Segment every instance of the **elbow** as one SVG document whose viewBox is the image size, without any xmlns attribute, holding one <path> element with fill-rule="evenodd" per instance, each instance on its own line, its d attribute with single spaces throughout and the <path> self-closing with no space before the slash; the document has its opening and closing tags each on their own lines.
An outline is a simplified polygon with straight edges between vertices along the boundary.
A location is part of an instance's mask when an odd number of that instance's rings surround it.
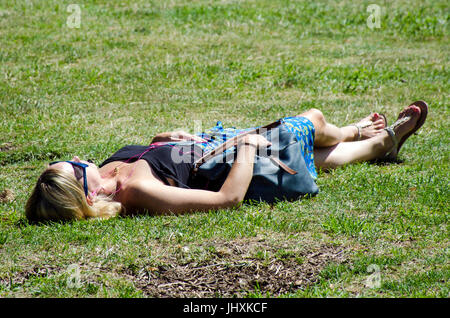
<svg viewBox="0 0 450 318">
<path fill-rule="evenodd" d="M 233 202 L 233 206 L 240 206 L 242 203 L 244 199 L 244 196 L 238 196 L 234 198 L 232 202 Z"/>
<path fill-rule="evenodd" d="M 228 208 L 237 207 L 241 204 L 244 198 L 243 196 L 237 195 L 230 195 L 225 199 L 225 203 L 224 206 Z"/>
<path fill-rule="evenodd" d="M 221 206 L 228 208 L 235 207 L 240 206 L 245 197 L 246 192 L 243 188 L 239 189 L 231 189 L 228 187 L 223 186 L 219 192 L 217 193 L 220 193 L 221 197 L 220 201 L 222 202 Z"/>
</svg>

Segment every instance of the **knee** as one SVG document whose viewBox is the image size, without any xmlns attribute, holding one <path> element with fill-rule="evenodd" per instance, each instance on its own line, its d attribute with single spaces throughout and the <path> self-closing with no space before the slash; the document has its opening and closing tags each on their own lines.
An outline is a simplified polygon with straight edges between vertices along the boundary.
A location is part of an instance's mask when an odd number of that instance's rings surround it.
<svg viewBox="0 0 450 318">
<path fill-rule="evenodd" d="M 307 112 L 308 116 L 307 117 L 313 122 L 315 126 L 321 127 L 325 126 L 326 123 L 325 118 L 322 112 L 318 109 L 313 108 L 308 111 Z"/>
<path fill-rule="evenodd" d="M 315 108 L 311 108 L 308 112 L 312 114 L 315 117 L 319 119 L 324 118 L 324 116 L 321 110 Z"/>
</svg>

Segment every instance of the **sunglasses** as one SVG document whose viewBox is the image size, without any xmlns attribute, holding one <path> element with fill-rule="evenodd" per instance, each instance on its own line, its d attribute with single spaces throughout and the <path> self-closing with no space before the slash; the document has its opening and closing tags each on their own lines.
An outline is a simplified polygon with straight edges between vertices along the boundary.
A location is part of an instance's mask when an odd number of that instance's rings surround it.
<svg viewBox="0 0 450 318">
<path fill-rule="evenodd" d="M 74 170 L 76 179 L 79 180 L 82 176 L 83 178 L 83 186 L 86 197 L 88 196 L 88 190 L 86 173 L 86 169 L 88 166 L 87 164 L 78 162 L 70 161 L 55 161 L 48 164 L 51 165 L 61 162 L 66 162 L 71 164 Z"/>
</svg>

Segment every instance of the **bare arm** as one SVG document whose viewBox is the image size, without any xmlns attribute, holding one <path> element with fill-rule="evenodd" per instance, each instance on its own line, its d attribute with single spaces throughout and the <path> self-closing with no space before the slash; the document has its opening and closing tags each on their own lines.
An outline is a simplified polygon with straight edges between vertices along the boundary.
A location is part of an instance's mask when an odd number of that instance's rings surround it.
<svg viewBox="0 0 450 318">
<path fill-rule="evenodd" d="M 154 181 L 142 180 L 134 184 L 127 190 L 126 201 L 126 206 L 130 206 L 132 210 L 140 211 L 145 210 L 153 214 L 179 214 L 194 211 L 205 211 L 231 207 L 239 205 L 244 198 L 253 174 L 253 167 L 255 154 L 259 140 L 259 145 L 264 144 L 264 141 L 258 137 L 253 137 L 247 136 L 238 147 L 237 157 L 224 183 L 218 192 L 194 189 L 186 189 L 163 185 Z"/>
<path fill-rule="evenodd" d="M 181 130 L 180 131 L 166 132 L 160 133 L 155 136 L 152 140 L 151 143 L 157 142 L 180 141 L 188 141 L 190 140 L 199 142 L 203 142 L 207 141 L 202 138 L 195 135 L 190 134 Z"/>
</svg>

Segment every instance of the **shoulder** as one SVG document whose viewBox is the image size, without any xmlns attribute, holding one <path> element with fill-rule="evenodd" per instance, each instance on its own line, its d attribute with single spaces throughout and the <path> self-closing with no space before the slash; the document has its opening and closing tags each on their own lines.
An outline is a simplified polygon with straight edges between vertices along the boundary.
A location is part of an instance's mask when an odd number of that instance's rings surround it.
<svg viewBox="0 0 450 318">
<path fill-rule="evenodd" d="M 164 185 L 159 182 L 155 180 L 150 180 L 143 178 L 139 178 L 137 179 L 131 180 L 124 185 L 121 191 L 122 192 L 122 196 L 128 200 L 132 201 L 138 199 L 140 195 L 144 194 L 144 193 L 148 196 L 155 192 L 159 189 Z"/>
<path fill-rule="evenodd" d="M 154 180 L 148 180 L 141 178 L 139 179 L 132 180 L 125 185 L 123 187 L 116 197 L 116 199 L 124 205 L 128 211 L 135 211 L 140 210 L 144 208 L 151 213 L 155 208 L 152 203 L 158 199 L 160 195 L 162 184 Z"/>
</svg>

